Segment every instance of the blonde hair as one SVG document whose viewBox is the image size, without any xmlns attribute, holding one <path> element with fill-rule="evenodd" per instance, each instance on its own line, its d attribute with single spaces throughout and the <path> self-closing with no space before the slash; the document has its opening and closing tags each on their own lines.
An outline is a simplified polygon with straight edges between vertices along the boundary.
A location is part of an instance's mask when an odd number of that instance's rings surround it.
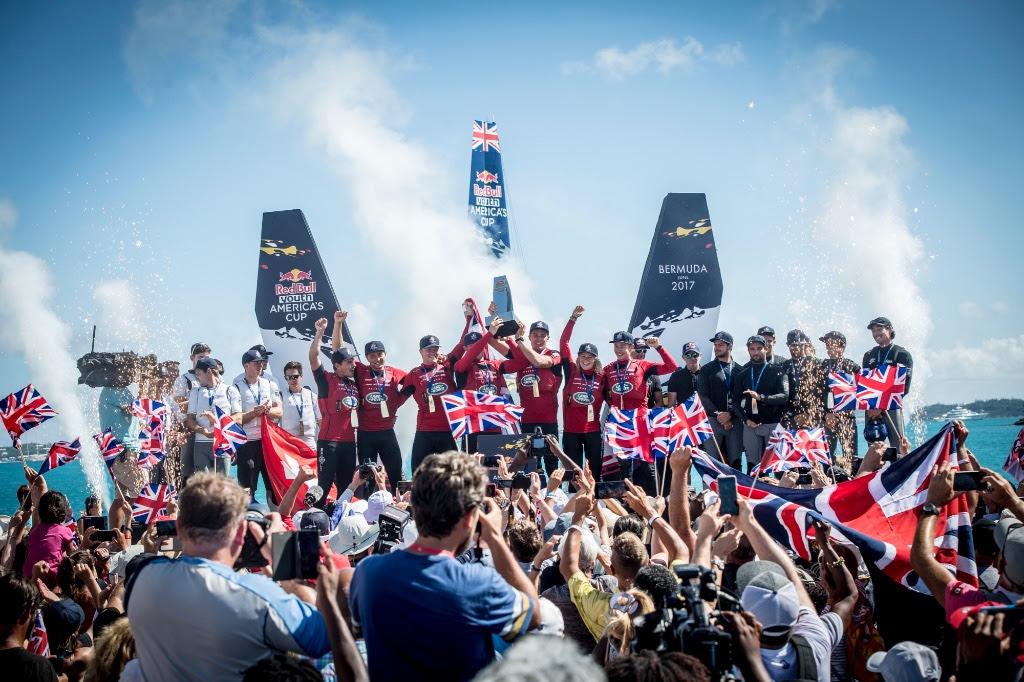
<svg viewBox="0 0 1024 682">
<path fill-rule="evenodd" d="M 122 617 L 110 624 L 96 640 L 94 650 L 83 677 L 84 682 L 99 682 L 119 679 L 124 668 L 128 661 L 136 657 L 136 649 L 128 618 Z"/>
<path fill-rule="evenodd" d="M 228 544 L 246 514 L 248 495 L 235 480 L 219 474 L 205 471 L 193 475 L 179 495 L 177 521 L 179 535 L 200 546 L 215 549 Z"/>
<path fill-rule="evenodd" d="M 654 611 L 653 601 L 647 593 L 635 588 L 627 591 L 626 594 L 630 595 L 637 601 L 637 608 L 631 613 L 626 613 L 614 609 L 610 610 L 605 633 L 608 638 L 608 644 L 615 647 L 620 655 L 628 655 L 630 644 L 635 635 L 634 618 Z"/>
</svg>

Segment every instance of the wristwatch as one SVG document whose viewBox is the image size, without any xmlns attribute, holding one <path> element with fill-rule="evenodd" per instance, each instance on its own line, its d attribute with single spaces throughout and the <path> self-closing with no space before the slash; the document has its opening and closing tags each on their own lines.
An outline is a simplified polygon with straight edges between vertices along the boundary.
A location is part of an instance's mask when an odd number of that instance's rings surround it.
<svg viewBox="0 0 1024 682">
<path fill-rule="evenodd" d="M 937 515 L 941 513 L 941 508 L 937 506 L 932 503 L 925 503 L 922 507 L 922 515 Z"/>
</svg>

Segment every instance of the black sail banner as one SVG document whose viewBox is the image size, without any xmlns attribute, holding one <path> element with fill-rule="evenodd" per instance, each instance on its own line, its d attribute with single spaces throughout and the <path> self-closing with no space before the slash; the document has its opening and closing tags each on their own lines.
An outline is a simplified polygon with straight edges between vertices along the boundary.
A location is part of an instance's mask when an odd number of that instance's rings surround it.
<svg viewBox="0 0 1024 682">
<path fill-rule="evenodd" d="M 329 322 L 324 338 L 322 363 L 329 368 L 330 338 L 334 324 L 333 315 L 339 305 L 309 227 L 301 210 L 267 212 L 263 214 L 255 304 L 255 313 L 265 347 L 272 352 L 271 369 L 279 382 L 283 382 L 283 365 L 292 360 L 301 361 L 306 369 L 303 381 L 312 382 L 308 366 L 308 348 L 314 334 L 316 320 L 324 316 Z M 344 343 L 356 350 L 346 323 L 342 330 Z"/>
<path fill-rule="evenodd" d="M 635 336 L 657 336 L 672 355 L 679 358 L 684 342 L 693 341 L 699 345 L 706 360 L 712 357 L 709 340 L 716 330 L 723 294 L 723 286 L 706 198 L 704 193 L 670 193 L 664 199 L 629 325 L 630 332 Z"/>
</svg>

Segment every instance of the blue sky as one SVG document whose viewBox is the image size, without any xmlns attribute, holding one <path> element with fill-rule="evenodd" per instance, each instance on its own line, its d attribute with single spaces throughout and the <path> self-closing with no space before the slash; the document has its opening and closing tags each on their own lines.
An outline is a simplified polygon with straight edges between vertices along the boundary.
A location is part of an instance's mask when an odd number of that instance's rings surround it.
<svg viewBox="0 0 1024 682">
<path fill-rule="evenodd" d="M 262 211 L 303 208 L 359 342 L 375 336 L 388 341 L 396 365 L 413 365 L 415 339 L 429 331 L 451 340 L 457 331 L 461 295 L 485 296 L 490 282 L 465 254 L 423 249 L 464 224 L 470 121 L 487 114 L 500 124 L 514 233 L 525 259 L 512 270 L 517 303 L 560 326 L 576 302 L 589 307 L 577 337 L 599 340 L 627 322 L 660 203 L 666 192 L 707 192 L 726 285 L 720 326 L 744 337 L 764 322 L 781 331 L 802 325 L 815 338 L 831 327 L 846 330 L 855 358 L 871 345 L 865 322 L 887 314 L 922 363 L 922 396 L 927 402 L 1020 396 L 1024 351 L 1019 273 L 1020 160 L 1024 7 L 1016 4 L 818 2 L 708 4 L 704 3 L 463 6 L 267 3 L 49 5 L 6 3 L 0 9 L 0 250 L 34 255 L 52 278 L 52 298 L 42 295 L 39 279 L 11 270 L 1 277 L 9 300 L 0 302 L 0 371 L 6 391 L 36 380 L 50 361 L 30 338 L 39 333 L 75 357 L 86 349 L 92 322 L 100 323 L 99 347 L 133 347 L 184 360 L 190 342 L 206 339 L 230 364 L 259 337 L 252 309 L 257 242 Z M 49 308 L 65 327 L 54 332 L 32 314 Z"/>
</svg>

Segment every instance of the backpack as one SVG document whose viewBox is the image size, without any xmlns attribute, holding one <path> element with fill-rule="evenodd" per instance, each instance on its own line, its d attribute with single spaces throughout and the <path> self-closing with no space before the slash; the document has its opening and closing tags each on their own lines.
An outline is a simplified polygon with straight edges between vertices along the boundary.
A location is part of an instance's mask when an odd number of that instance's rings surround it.
<svg viewBox="0 0 1024 682">
<path fill-rule="evenodd" d="M 817 682 L 818 678 L 817 673 L 817 665 L 812 648 L 804 636 L 793 634 L 790 638 L 790 642 L 793 646 L 796 654 L 797 664 L 797 677 L 793 678 L 794 682 Z"/>
</svg>

